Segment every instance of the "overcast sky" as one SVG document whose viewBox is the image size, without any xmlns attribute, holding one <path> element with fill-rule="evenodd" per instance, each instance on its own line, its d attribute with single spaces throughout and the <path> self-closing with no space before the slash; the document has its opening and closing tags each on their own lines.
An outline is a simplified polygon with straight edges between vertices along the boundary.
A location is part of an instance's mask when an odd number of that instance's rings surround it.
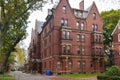
<svg viewBox="0 0 120 80">
<path fill-rule="evenodd" d="M 47 10 L 52 8 L 54 4 L 49 3 L 44 6 L 42 11 L 34 11 L 30 16 L 28 20 L 29 21 L 31 21 L 28 25 L 27 31 L 28 35 L 26 39 L 24 41 L 24 47 L 27 49 L 29 45 L 31 37 L 31 29 L 34 28 L 35 24 L 35 21 L 36 19 L 40 21 L 45 21 L 45 19 L 47 15 Z M 93 2 L 94 1 L 95 2 L 97 7 L 99 11 L 100 12 L 109 10 L 114 9 L 120 9 L 120 2 L 118 4 L 118 2 L 119 0 L 84 0 L 85 3 L 84 4 L 85 9 L 89 7 Z M 72 8 L 79 8 L 79 2 L 82 0 L 69 0 L 69 2 Z M 54 0 L 54 3 L 57 1 L 59 0 Z"/>
</svg>

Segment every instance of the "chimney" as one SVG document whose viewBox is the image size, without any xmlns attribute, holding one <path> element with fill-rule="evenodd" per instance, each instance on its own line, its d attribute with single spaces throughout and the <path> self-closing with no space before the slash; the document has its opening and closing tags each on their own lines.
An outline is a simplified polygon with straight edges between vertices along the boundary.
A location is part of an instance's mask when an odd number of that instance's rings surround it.
<svg viewBox="0 0 120 80">
<path fill-rule="evenodd" d="M 80 10 L 84 10 L 84 0 L 82 0 L 79 4 L 79 6 Z"/>
</svg>

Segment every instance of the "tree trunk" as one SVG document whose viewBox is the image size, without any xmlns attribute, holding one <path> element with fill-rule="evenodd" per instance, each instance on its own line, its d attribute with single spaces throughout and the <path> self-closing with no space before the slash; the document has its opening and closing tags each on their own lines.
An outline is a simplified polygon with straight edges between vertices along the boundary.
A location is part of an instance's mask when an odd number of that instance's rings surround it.
<svg viewBox="0 0 120 80">
<path fill-rule="evenodd" d="M 6 53 L 5 59 L 3 65 L 3 71 L 5 71 L 7 66 L 8 60 L 11 54 L 11 53 L 14 49 L 14 48 L 17 44 L 18 43 L 20 42 L 21 38 L 17 38 L 13 45 L 9 48 L 11 49 Z"/>
</svg>

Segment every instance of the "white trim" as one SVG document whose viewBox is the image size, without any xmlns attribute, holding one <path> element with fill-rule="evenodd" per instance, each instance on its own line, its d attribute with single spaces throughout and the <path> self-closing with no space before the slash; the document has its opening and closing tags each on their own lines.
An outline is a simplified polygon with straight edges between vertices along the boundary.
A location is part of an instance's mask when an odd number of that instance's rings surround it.
<svg viewBox="0 0 120 80">
<path fill-rule="evenodd" d="M 120 27 L 120 20 L 119 20 L 116 26 L 111 35 L 113 35 L 117 28 Z"/>
</svg>

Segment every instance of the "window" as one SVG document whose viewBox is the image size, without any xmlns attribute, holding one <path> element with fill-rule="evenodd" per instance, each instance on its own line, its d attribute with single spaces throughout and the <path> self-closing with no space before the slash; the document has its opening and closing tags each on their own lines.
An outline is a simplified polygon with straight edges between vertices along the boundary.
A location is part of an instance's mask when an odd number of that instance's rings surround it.
<svg viewBox="0 0 120 80">
<path fill-rule="evenodd" d="M 67 39 L 70 39 L 70 32 L 67 32 Z"/>
<path fill-rule="evenodd" d="M 100 36 L 96 35 L 96 42 L 99 42 L 99 37 Z"/>
<path fill-rule="evenodd" d="M 72 68 L 73 64 L 72 66 L 72 61 L 69 61 L 69 68 Z"/>
<path fill-rule="evenodd" d="M 68 53 L 70 53 L 71 46 L 69 44 L 68 47 Z"/>
<path fill-rule="evenodd" d="M 118 35 L 118 42 L 120 42 L 120 32 Z"/>
<path fill-rule="evenodd" d="M 85 55 L 85 49 L 86 48 L 82 47 L 82 55 Z"/>
<path fill-rule="evenodd" d="M 96 25 L 92 24 L 92 31 L 95 31 L 95 26 Z"/>
<path fill-rule="evenodd" d="M 63 52 L 66 53 L 66 45 L 64 45 L 63 48 Z"/>
<path fill-rule="evenodd" d="M 76 21 L 76 28 L 79 29 L 79 25 L 80 26 L 78 21 L 77 23 Z"/>
<path fill-rule="evenodd" d="M 98 31 L 98 25 L 96 23 L 95 27 L 95 31 Z"/>
<path fill-rule="evenodd" d="M 82 63 L 82 67 L 85 68 L 86 64 L 86 62 L 84 60 Z"/>
<path fill-rule="evenodd" d="M 96 13 L 93 13 L 93 19 L 96 19 Z"/>
<path fill-rule="evenodd" d="M 77 11 L 74 11 L 74 14 L 77 18 L 78 14 Z"/>
<path fill-rule="evenodd" d="M 68 27 L 68 19 L 63 19 L 62 17 L 61 22 L 61 26 L 64 27 Z"/>
<path fill-rule="evenodd" d="M 77 53 L 80 54 L 80 47 L 78 47 Z"/>
<path fill-rule="evenodd" d="M 119 47 L 119 57 L 120 55 L 120 45 Z"/>
<path fill-rule="evenodd" d="M 101 42 L 101 36 L 99 36 L 99 42 Z"/>
<path fill-rule="evenodd" d="M 96 55 L 100 55 L 98 53 L 98 48 L 96 48 Z"/>
<path fill-rule="evenodd" d="M 80 41 L 80 34 L 77 34 L 77 41 Z"/>
<path fill-rule="evenodd" d="M 64 24 L 64 19 L 61 19 L 61 25 L 63 28 Z"/>
<path fill-rule="evenodd" d="M 67 37 L 67 32 L 65 31 L 63 31 L 63 38 L 66 39 Z"/>
<path fill-rule="evenodd" d="M 60 68 L 61 66 L 61 62 L 59 60 L 57 63 L 57 67 Z"/>
<path fill-rule="evenodd" d="M 84 30 L 84 23 L 82 21 L 81 26 L 81 30 Z"/>
<path fill-rule="evenodd" d="M 80 68 L 80 61 L 78 61 L 78 68 Z"/>
<path fill-rule="evenodd" d="M 85 35 L 81 35 L 81 39 L 82 37 L 81 41 L 84 42 L 85 40 Z"/>
<path fill-rule="evenodd" d="M 62 8 L 62 12 L 65 13 L 66 13 L 66 6 L 63 6 Z"/>
<path fill-rule="evenodd" d="M 66 18 L 64 26 L 67 27 L 68 27 L 68 20 Z"/>
</svg>

